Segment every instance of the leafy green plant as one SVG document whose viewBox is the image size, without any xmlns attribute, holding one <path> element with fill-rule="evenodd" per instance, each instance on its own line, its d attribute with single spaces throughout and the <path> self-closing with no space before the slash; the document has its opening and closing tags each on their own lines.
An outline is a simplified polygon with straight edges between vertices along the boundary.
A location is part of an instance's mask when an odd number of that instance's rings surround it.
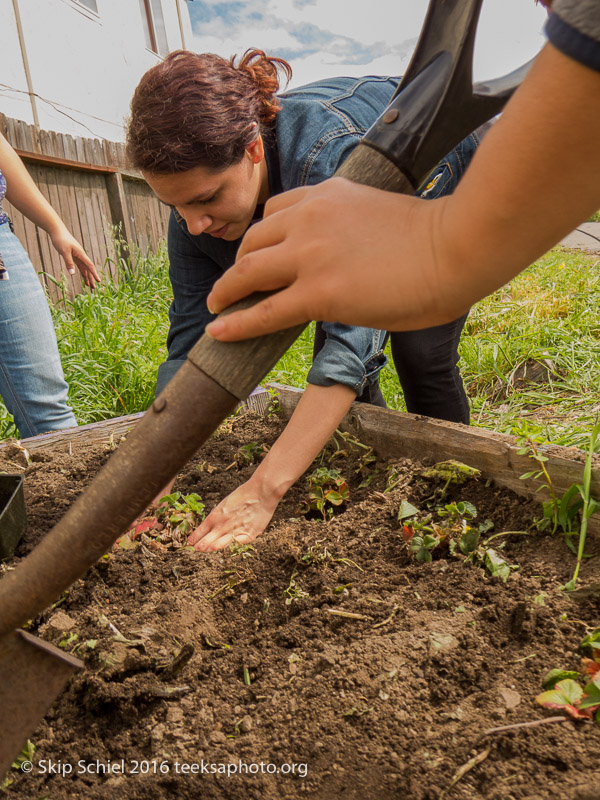
<svg viewBox="0 0 600 800">
<path fill-rule="evenodd" d="M 285 605 L 290 606 L 295 602 L 309 596 L 309 593 L 300 588 L 296 580 L 297 569 L 294 569 L 287 587 L 283 591 L 283 596 L 285 600 Z"/>
<path fill-rule="evenodd" d="M 547 459 L 531 441 L 520 441 L 521 447 L 518 452 L 523 455 L 527 455 L 538 464 L 538 468 L 521 476 L 522 480 L 529 479 L 540 480 L 541 484 L 538 490 L 547 489 L 551 498 L 543 503 L 543 516 L 535 522 L 539 530 L 549 530 L 553 535 L 560 529 L 565 535 L 565 540 L 568 546 L 577 556 L 576 566 L 572 579 L 561 588 L 570 592 L 575 589 L 582 561 L 585 556 L 584 551 L 589 518 L 600 509 L 600 502 L 591 496 L 591 479 L 593 458 L 600 435 L 600 422 L 597 420 L 589 436 L 582 484 L 571 484 L 562 497 L 558 497 L 546 466 Z M 573 543 L 573 539 L 577 539 L 577 549 Z"/>
<path fill-rule="evenodd" d="M 507 533 L 497 534 L 481 542 L 481 536 L 493 528 L 493 523 L 488 519 L 476 526 L 471 523 L 477 516 L 477 508 L 468 501 L 451 502 L 436 511 L 442 522 L 433 522 L 430 513 L 423 520 L 405 519 L 410 505 L 404 501 L 398 514 L 399 521 L 403 521 L 403 536 L 408 545 L 409 551 L 418 562 L 431 562 L 433 551 L 442 546 L 447 547 L 450 555 L 481 564 L 492 576 L 500 577 L 506 582 L 512 568 L 493 547 L 489 547 L 489 542 L 496 537 Z"/>
<path fill-rule="evenodd" d="M 581 500 L 580 513 L 581 520 L 578 537 L 577 560 L 576 565 L 572 579 L 561 588 L 569 591 L 575 590 L 583 558 L 589 518 L 600 509 L 600 502 L 592 498 L 590 492 L 592 464 L 596 441 L 600 435 L 600 422 L 596 422 L 592 430 L 584 468 L 583 483 L 575 486 Z"/>
<path fill-rule="evenodd" d="M 432 561 L 432 551 L 438 547 L 440 543 L 440 538 L 430 533 L 426 533 L 422 535 L 417 534 L 412 537 L 409 544 L 409 550 L 415 557 L 418 562 L 428 562 Z"/>
<path fill-rule="evenodd" d="M 225 469 L 229 470 L 236 465 L 240 468 L 254 464 L 264 456 L 269 449 L 266 444 L 260 444 L 257 442 L 251 442 L 241 446 L 236 453 L 233 462 Z"/>
<path fill-rule="evenodd" d="M 587 657 L 582 658 L 581 667 L 581 672 L 561 669 L 554 669 L 547 673 L 542 682 L 545 691 L 536 697 L 536 701 L 544 707 L 563 711 L 573 718 L 579 720 L 585 720 L 594 719 L 600 726 L 600 627 L 586 634 L 580 645 L 580 649 L 585 652 L 590 650 L 591 658 Z M 584 683 L 583 687 L 577 681 L 581 679 Z"/>
<path fill-rule="evenodd" d="M 186 535 L 197 526 L 204 518 L 204 512 L 205 506 L 200 495 L 193 493 L 185 495 L 178 491 L 160 498 L 157 518 L 165 521 L 180 534 Z"/>
<path fill-rule="evenodd" d="M 172 547 L 179 547 L 185 545 L 185 541 L 190 531 L 196 528 L 205 517 L 205 505 L 200 495 L 193 493 L 185 495 L 178 491 L 160 498 L 156 516 L 146 517 L 137 521 L 129 531 L 117 539 L 115 546 L 125 549 L 131 549 L 135 547 L 141 542 L 147 544 L 151 549 L 164 550 L 165 546 Z"/>
<path fill-rule="evenodd" d="M 318 512 L 324 520 L 330 518 L 333 514 L 333 508 L 342 505 L 349 497 L 349 490 L 346 480 L 337 469 L 328 469 L 324 467 L 318 467 L 307 478 L 310 492 L 307 499 L 302 501 L 299 512 L 303 514 L 308 514 L 312 511 Z"/>
</svg>

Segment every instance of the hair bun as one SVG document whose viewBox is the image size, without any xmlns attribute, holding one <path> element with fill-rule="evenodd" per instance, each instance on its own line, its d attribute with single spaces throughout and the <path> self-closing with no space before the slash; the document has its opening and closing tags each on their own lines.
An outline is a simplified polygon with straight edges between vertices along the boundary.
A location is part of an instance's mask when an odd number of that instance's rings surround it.
<svg viewBox="0 0 600 800">
<path fill-rule="evenodd" d="M 292 76 L 292 70 L 288 62 L 280 58 L 268 56 L 260 49 L 247 49 L 237 65 L 235 64 L 236 56 L 231 58 L 230 65 L 247 74 L 259 93 L 262 109 L 261 122 L 266 125 L 270 124 L 275 118 L 280 108 L 277 102 L 276 95 L 280 87 L 279 70 L 285 75 L 287 85 Z"/>
</svg>

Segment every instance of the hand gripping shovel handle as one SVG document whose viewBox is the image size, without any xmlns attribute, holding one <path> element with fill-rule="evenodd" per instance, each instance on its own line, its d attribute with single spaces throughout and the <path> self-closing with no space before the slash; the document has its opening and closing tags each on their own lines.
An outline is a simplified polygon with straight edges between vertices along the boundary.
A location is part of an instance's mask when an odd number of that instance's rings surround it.
<svg viewBox="0 0 600 800">
<path fill-rule="evenodd" d="M 0 637 L 39 613 L 101 557 L 204 442 L 241 399 L 245 399 L 302 331 L 304 324 L 275 334 L 236 343 L 221 343 L 203 336 L 190 352 L 186 362 L 86 490 L 49 534 L 20 564 L 0 581 Z M 484 101 L 471 85 L 470 68 L 476 24 L 482 0 L 431 0 L 423 32 L 408 70 L 395 98 L 336 174 L 366 185 L 409 194 L 438 161 L 475 127 L 499 111 L 512 90 L 498 84 L 484 92 Z M 252 305 L 265 295 L 256 295 L 232 306 L 226 313 Z"/>
</svg>

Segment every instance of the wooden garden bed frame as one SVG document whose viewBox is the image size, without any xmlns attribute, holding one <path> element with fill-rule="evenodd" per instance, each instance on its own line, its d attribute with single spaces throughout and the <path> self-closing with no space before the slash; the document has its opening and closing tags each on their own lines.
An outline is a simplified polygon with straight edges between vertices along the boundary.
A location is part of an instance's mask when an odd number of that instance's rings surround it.
<svg viewBox="0 0 600 800">
<path fill-rule="evenodd" d="M 519 453 L 520 447 L 515 437 L 462 425 L 358 403 L 354 403 L 340 426 L 342 430 L 350 432 L 362 442 L 373 447 L 378 454 L 385 458 L 409 458 L 430 463 L 453 459 L 479 469 L 486 478 L 523 496 L 533 498 L 541 502 L 549 496 L 547 491 L 540 488 L 542 482 L 530 479 L 522 480 L 522 475 L 535 469 L 538 464 L 529 457 Z M 29 438 L 22 440 L 21 445 L 31 452 L 47 447 L 66 447 L 78 443 L 108 442 L 126 434 L 141 417 L 140 413 Z M 585 454 L 576 447 L 537 446 L 538 452 L 547 458 L 545 465 L 553 484 L 556 495 L 560 498 L 572 484 L 582 482 Z M 269 383 L 268 388 L 276 392 L 283 419 L 289 419 L 303 394 L 302 390 Z M 600 498 L 600 457 L 595 456 L 590 493 L 596 498 Z M 264 396 L 250 397 L 244 406 L 263 412 L 265 405 Z M 588 531 L 600 533 L 600 514 L 590 520 Z M 9 444 L 0 444 L 0 451 Z"/>
</svg>

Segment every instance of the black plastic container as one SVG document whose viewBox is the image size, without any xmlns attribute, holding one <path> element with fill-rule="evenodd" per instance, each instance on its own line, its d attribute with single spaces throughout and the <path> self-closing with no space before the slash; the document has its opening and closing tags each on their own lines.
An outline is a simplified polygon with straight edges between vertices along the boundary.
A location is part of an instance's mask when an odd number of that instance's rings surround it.
<svg viewBox="0 0 600 800">
<path fill-rule="evenodd" d="M 27 521 L 24 494 L 24 479 L 22 474 L 0 474 L 0 560 L 12 556 L 27 526 Z"/>
</svg>

